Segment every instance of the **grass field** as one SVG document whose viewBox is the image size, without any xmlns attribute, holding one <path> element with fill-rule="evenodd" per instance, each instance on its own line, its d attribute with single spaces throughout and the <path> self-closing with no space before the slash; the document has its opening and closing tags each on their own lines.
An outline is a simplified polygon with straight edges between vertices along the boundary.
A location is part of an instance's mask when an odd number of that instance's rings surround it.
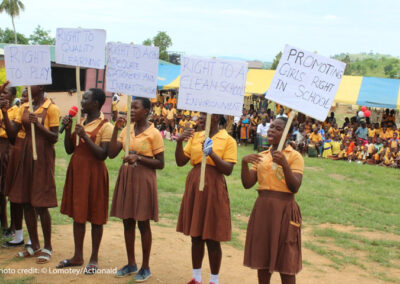
<svg viewBox="0 0 400 284">
<path fill-rule="evenodd" d="M 309 235 L 308 241 L 303 241 L 304 247 L 330 260 L 331 266 L 339 271 L 348 265 L 354 265 L 363 270 L 372 277 L 391 282 L 398 282 L 400 279 L 393 276 L 390 271 L 394 270 L 399 276 L 400 262 L 400 171 L 394 169 L 329 160 L 305 158 L 305 170 L 302 187 L 296 197 L 302 212 L 304 225 L 302 230 Z M 158 225 L 165 226 L 175 226 L 186 177 L 191 167 L 177 168 L 174 158 L 175 143 L 165 140 L 165 168 L 158 173 L 159 210 L 162 221 Z M 247 221 L 257 195 L 255 188 L 248 190 L 244 190 L 240 178 L 240 163 L 234 169 L 233 174 L 227 178 L 231 207 L 233 231 L 233 239 L 230 244 L 242 250 Z M 63 146 L 63 139 L 62 135 L 56 146 L 57 159 L 56 168 L 57 197 L 61 201 L 66 169 L 70 158 L 65 152 Z M 121 157 L 106 161 L 110 178 L 110 204 L 115 183 L 121 163 Z M 71 224 L 71 219 L 59 213 L 59 208 L 53 208 L 51 212 L 54 224 Z M 243 156 L 252 152 L 252 147 L 242 147 L 238 149 L 239 162 Z M 306 258 L 303 265 L 312 265 Z M 114 217 L 110 220 L 119 220 Z"/>
</svg>

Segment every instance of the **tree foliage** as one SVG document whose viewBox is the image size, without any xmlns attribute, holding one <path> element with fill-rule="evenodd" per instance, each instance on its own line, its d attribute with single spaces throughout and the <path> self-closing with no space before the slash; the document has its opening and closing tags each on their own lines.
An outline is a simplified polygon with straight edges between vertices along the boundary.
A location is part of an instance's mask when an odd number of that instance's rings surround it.
<svg viewBox="0 0 400 284">
<path fill-rule="evenodd" d="M 3 0 L 1 4 L 0 5 L 0 12 L 6 12 L 9 16 L 14 17 L 18 16 L 20 15 L 20 11 L 23 11 L 25 8 L 24 4 L 19 0 Z"/>
<path fill-rule="evenodd" d="M 148 39 L 144 40 L 142 44 L 146 46 L 151 46 L 152 44 L 152 40 L 151 39 Z"/>
<path fill-rule="evenodd" d="M 4 30 L 0 28 L 0 42 L 3 43 L 15 43 L 14 33 L 11 29 L 7 28 L 4 29 Z M 17 33 L 17 42 L 20 44 L 29 44 L 29 40 L 23 34 L 19 33 Z"/>
<path fill-rule="evenodd" d="M 14 20 L 15 17 L 19 16 L 20 12 L 24 10 L 25 8 L 24 4 L 19 0 L 3 0 L 1 4 L 0 5 L 0 12 L 5 12 L 11 17 L 14 33 L 14 39 L 15 43 L 18 43 L 18 39 Z"/>
<path fill-rule="evenodd" d="M 282 54 L 282 52 L 279 52 L 275 57 L 271 67 L 272 70 L 276 70 L 277 67 L 281 58 Z"/>
<path fill-rule="evenodd" d="M 159 47 L 159 57 L 160 59 L 168 61 L 169 57 L 167 51 L 168 48 L 172 45 L 172 41 L 170 37 L 168 36 L 166 32 L 164 32 L 160 31 L 153 39 L 152 41 L 153 45 Z"/>
<path fill-rule="evenodd" d="M 167 34 L 166 32 L 159 31 L 156 36 L 153 37 L 153 39 L 147 38 L 149 39 L 144 40 L 142 44 L 147 46 L 151 46 L 153 45 L 159 47 L 159 59 L 166 60 L 164 61 L 169 61 L 169 56 L 167 50 L 172 44 L 172 40 L 171 39 Z"/>
<path fill-rule="evenodd" d="M 46 30 L 45 30 L 39 25 L 38 25 L 30 36 L 29 38 L 30 44 L 49 45 L 55 45 L 55 38 L 50 35 L 50 31 Z"/>
<path fill-rule="evenodd" d="M 338 55 L 333 56 L 333 58 L 341 61 L 346 63 L 345 75 L 362 76 L 374 77 L 395 78 L 400 78 L 400 59 L 398 58 L 387 55 L 375 54 L 371 51 L 370 53 L 352 54 L 347 54 L 343 53 Z"/>
</svg>

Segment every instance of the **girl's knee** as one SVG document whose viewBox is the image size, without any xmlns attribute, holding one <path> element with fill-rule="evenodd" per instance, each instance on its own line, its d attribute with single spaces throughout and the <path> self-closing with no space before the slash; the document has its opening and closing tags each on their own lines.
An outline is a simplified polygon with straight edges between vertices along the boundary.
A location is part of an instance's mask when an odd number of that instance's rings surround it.
<svg viewBox="0 0 400 284">
<path fill-rule="evenodd" d="M 150 221 L 148 220 L 146 221 L 138 221 L 138 227 L 140 231 L 142 234 L 146 232 L 150 231 Z"/>
<path fill-rule="evenodd" d="M 92 228 L 92 229 L 97 230 L 102 230 L 103 229 L 103 225 L 93 224 L 91 224 Z"/>
<path fill-rule="evenodd" d="M 135 230 L 136 223 L 134 219 L 123 219 L 122 221 L 124 224 L 124 230 L 126 231 Z"/>
<path fill-rule="evenodd" d="M 200 237 L 191 237 L 192 244 L 200 244 L 204 243 L 204 240 Z"/>
<path fill-rule="evenodd" d="M 206 240 L 207 246 L 209 249 L 214 250 L 219 250 L 221 249 L 220 242 L 212 240 Z"/>
<path fill-rule="evenodd" d="M 41 216 L 44 215 L 50 214 L 49 213 L 48 208 L 42 207 L 38 207 L 36 208 L 35 209 L 36 213 Z"/>
</svg>

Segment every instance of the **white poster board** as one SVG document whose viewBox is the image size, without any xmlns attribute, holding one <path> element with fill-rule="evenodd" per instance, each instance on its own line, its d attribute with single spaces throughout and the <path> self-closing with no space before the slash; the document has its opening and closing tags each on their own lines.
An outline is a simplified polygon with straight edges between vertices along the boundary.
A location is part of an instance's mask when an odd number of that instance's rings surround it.
<svg viewBox="0 0 400 284">
<path fill-rule="evenodd" d="M 60 64 L 99 69 L 104 69 L 105 61 L 105 53 L 106 31 L 99 29 L 90 29 L 58 28 L 56 32 L 56 63 Z"/>
<path fill-rule="evenodd" d="M 109 42 L 107 45 L 107 58 L 106 81 L 106 91 L 120 93 L 133 96 L 152 98 L 156 98 L 157 84 L 157 80 L 159 57 L 159 48 L 157 47 Z"/>
<path fill-rule="evenodd" d="M 239 61 L 183 56 L 181 62 L 181 72 L 178 102 L 178 108 L 188 110 L 199 111 L 214 114 L 233 115 L 238 116 L 242 114 L 246 80 L 248 67 L 247 62 Z"/>
<path fill-rule="evenodd" d="M 4 47 L 4 52 L 6 75 L 7 79 L 11 82 L 9 86 L 21 86 L 44 85 L 52 84 L 51 67 L 50 47 L 46 45 L 8 45 Z"/>
<path fill-rule="evenodd" d="M 345 70 L 346 64 L 342 62 L 335 60 L 310 52 L 292 46 L 286 45 L 280 61 L 278 65 L 269 89 L 265 97 L 268 99 L 322 121 L 326 119 L 337 91 Z"/>
</svg>

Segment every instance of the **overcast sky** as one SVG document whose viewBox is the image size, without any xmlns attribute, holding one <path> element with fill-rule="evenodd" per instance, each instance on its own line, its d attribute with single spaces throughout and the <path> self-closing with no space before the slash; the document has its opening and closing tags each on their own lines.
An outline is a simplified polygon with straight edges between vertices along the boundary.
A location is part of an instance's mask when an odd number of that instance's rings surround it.
<svg viewBox="0 0 400 284">
<path fill-rule="evenodd" d="M 56 27 L 101 28 L 107 30 L 107 41 L 113 41 L 141 43 L 147 38 L 152 37 L 159 31 L 166 31 L 173 41 L 173 46 L 168 50 L 184 52 L 188 55 L 211 56 L 223 56 L 271 61 L 278 52 L 282 50 L 286 43 L 328 56 L 344 52 L 356 53 L 372 51 L 396 56 L 400 56 L 400 0 L 359 0 L 337 0 L 333 1 L 317 0 L 293 0 L 289 1 L 245 0 L 147 0 L 143 1 L 131 0 L 67 0 L 22 0 L 26 7 L 16 22 L 16 30 L 28 36 L 38 24 L 55 34 Z M 3 13 L 0 17 L 0 27 L 12 27 L 10 17 Z"/>
</svg>

